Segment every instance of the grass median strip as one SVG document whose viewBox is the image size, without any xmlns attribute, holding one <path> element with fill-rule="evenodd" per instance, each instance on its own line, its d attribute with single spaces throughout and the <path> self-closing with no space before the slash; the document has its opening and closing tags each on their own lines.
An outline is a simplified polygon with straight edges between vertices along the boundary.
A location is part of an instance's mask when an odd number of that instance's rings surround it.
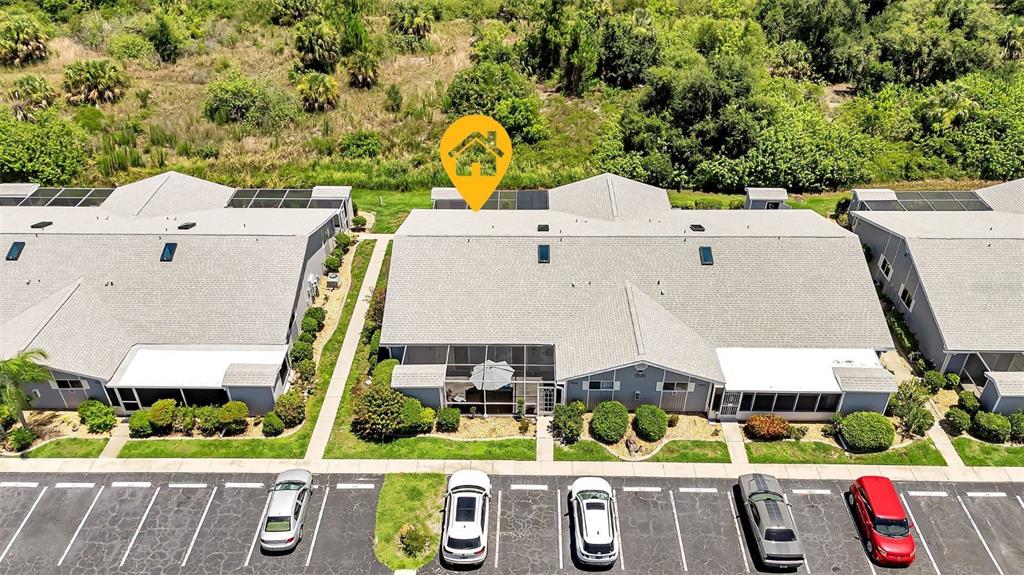
<svg viewBox="0 0 1024 575">
<path fill-rule="evenodd" d="M 971 466 L 1016 467 L 1024 466 L 1024 446 L 1008 446 L 985 443 L 965 437 L 957 437 L 952 440 L 952 444 L 966 465 Z"/>
<path fill-rule="evenodd" d="M 356 188 L 353 192 L 353 200 L 362 210 L 374 212 L 376 217 L 373 227 L 372 232 L 377 233 L 394 233 L 403 222 L 412 209 L 421 208 L 427 209 L 431 207 L 430 190 L 422 189 L 406 191 L 389 191 L 371 190 Z"/>
<path fill-rule="evenodd" d="M 445 487 L 445 478 L 443 474 L 390 474 L 385 477 L 380 491 L 376 514 L 375 541 L 375 554 L 378 560 L 391 569 L 417 569 L 431 560 L 438 550 L 440 539 L 441 512 Z M 399 538 L 404 527 L 425 536 L 421 550 L 410 557 Z"/>
<path fill-rule="evenodd" d="M 554 461 L 619 461 L 619 459 L 608 451 L 602 445 L 595 441 L 589 440 L 581 440 L 574 444 L 564 445 L 556 442 L 554 448 Z"/>
<path fill-rule="evenodd" d="M 351 319 L 360 288 L 366 273 L 376 240 L 366 240 L 358 243 L 355 249 L 352 266 L 352 280 L 337 327 L 324 347 L 317 370 L 316 392 L 308 399 L 306 420 L 301 428 L 293 434 L 278 438 L 229 439 L 212 438 L 206 439 L 152 439 L 128 441 L 117 457 L 124 458 L 251 458 L 298 459 L 304 456 L 323 402 L 325 393 L 336 365 L 347 327 Z"/>
<path fill-rule="evenodd" d="M 708 463 L 730 463 L 727 445 L 723 442 L 719 441 L 695 440 L 670 440 L 658 452 L 645 461 L 661 463 L 669 462 Z M 584 439 L 572 445 L 567 446 L 555 443 L 554 461 L 619 461 L 621 460 L 596 441 Z"/>
<path fill-rule="evenodd" d="M 784 464 L 848 464 L 942 466 L 947 464 L 930 439 L 920 439 L 906 446 L 876 453 L 853 454 L 831 445 L 813 441 L 802 441 L 754 442 L 746 444 L 749 462 L 755 464 L 779 463 Z"/>
<path fill-rule="evenodd" d="M 85 438 L 70 437 L 52 440 L 23 454 L 22 458 L 94 458 L 99 457 L 110 438 Z"/>
</svg>

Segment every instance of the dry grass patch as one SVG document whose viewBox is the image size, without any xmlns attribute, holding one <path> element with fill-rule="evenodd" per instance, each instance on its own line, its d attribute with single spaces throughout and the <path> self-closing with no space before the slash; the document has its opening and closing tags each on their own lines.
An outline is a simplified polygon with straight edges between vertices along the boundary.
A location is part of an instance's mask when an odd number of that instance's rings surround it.
<svg viewBox="0 0 1024 575">
<path fill-rule="evenodd" d="M 523 437 L 534 437 L 536 433 L 535 420 L 530 420 L 529 432 L 523 434 L 519 432 L 519 420 L 506 416 L 477 417 L 471 418 L 463 416 L 460 422 L 458 431 L 453 433 L 446 433 L 434 432 L 424 436 L 429 437 L 437 437 L 458 440 L 493 439 Z"/>
</svg>

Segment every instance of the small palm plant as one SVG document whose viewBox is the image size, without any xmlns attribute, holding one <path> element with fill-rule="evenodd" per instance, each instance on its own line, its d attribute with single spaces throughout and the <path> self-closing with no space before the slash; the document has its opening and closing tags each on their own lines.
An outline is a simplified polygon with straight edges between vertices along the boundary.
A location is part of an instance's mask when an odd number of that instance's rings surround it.
<svg viewBox="0 0 1024 575">
<path fill-rule="evenodd" d="M 407 36 L 413 36 L 419 39 L 424 39 L 431 31 L 431 17 L 419 2 L 401 2 L 392 7 L 393 13 L 389 15 L 389 28 L 392 33 Z"/>
<path fill-rule="evenodd" d="M 376 84 L 378 75 L 379 59 L 372 53 L 364 50 L 355 53 L 349 59 L 348 63 L 349 83 L 352 87 L 370 89 Z"/>
<path fill-rule="evenodd" d="M 0 64 L 19 67 L 46 59 L 48 55 L 47 42 L 48 38 L 41 24 L 32 17 L 21 15 L 4 15 L 4 20 L 0 25 Z"/>
<path fill-rule="evenodd" d="M 130 84 L 129 78 L 117 65 L 106 59 L 77 61 L 70 64 L 65 68 L 63 86 L 69 103 L 75 105 L 96 105 L 115 102 L 122 98 Z"/>
<path fill-rule="evenodd" d="M 337 84 L 332 77 L 322 73 L 312 72 L 303 75 L 297 84 L 296 88 L 306 110 L 310 112 L 324 112 L 335 108 L 339 98 L 339 92 Z"/>
<path fill-rule="evenodd" d="M 0 359 L 0 402 L 10 410 L 17 418 L 23 427 L 27 428 L 27 422 L 22 411 L 29 406 L 29 399 L 22 389 L 20 384 L 27 383 L 42 383 L 50 380 L 50 371 L 38 362 L 47 358 L 47 354 L 41 349 L 26 349 L 7 359 Z"/>
<path fill-rule="evenodd" d="M 302 67 L 319 72 L 332 73 L 342 59 L 342 38 L 340 34 L 332 23 L 317 16 L 313 16 L 306 19 L 297 29 L 295 37 L 295 45 Z"/>
<path fill-rule="evenodd" d="M 18 79 L 7 93 L 12 103 L 12 108 L 16 118 L 22 121 L 35 121 L 35 112 L 47 109 L 56 101 L 57 95 L 54 89 L 42 76 L 25 75 Z"/>
</svg>

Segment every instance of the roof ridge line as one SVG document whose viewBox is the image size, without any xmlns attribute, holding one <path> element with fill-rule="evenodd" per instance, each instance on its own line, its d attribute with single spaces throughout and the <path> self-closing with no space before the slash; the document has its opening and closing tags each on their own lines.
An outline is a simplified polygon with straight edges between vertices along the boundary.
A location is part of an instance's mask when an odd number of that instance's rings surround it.
<svg viewBox="0 0 1024 575">
<path fill-rule="evenodd" d="M 132 218 L 138 217 L 148 204 L 157 194 L 162 187 L 166 184 L 170 177 L 173 171 L 169 171 L 162 174 L 163 179 L 157 187 L 153 191 L 143 204 L 131 217 Z"/>
<path fill-rule="evenodd" d="M 606 180 L 606 184 L 608 191 L 613 220 L 617 220 L 618 216 L 616 197 L 612 180 L 610 174 L 605 174 Z"/>
<path fill-rule="evenodd" d="M 646 348 L 641 324 L 634 300 L 634 296 L 632 290 L 634 289 L 631 284 L 627 284 L 625 288 L 627 304 L 627 310 L 633 327 L 634 337 L 638 355 L 642 356 L 646 356 Z"/>
</svg>

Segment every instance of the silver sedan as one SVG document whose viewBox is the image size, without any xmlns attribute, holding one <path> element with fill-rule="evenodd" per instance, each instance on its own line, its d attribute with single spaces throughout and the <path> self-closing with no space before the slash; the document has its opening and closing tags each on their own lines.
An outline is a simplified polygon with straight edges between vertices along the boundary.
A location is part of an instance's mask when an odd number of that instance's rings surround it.
<svg viewBox="0 0 1024 575">
<path fill-rule="evenodd" d="M 293 550 L 302 537 L 302 530 L 312 490 L 312 474 L 307 470 L 295 469 L 283 472 L 278 476 L 271 491 L 269 501 L 261 524 L 260 537 L 260 545 L 263 550 L 279 552 Z"/>
</svg>

